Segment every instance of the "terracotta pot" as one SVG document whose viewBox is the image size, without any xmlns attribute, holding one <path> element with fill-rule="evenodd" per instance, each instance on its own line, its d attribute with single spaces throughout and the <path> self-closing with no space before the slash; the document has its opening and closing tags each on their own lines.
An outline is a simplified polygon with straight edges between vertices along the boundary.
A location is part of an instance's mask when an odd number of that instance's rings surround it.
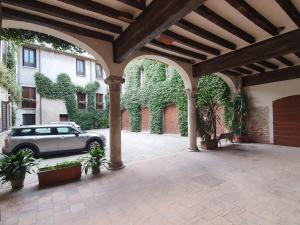
<svg viewBox="0 0 300 225">
<path fill-rule="evenodd" d="M 38 174 L 39 186 L 41 187 L 45 187 L 54 185 L 66 182 L 75 180 L 79 180 L 81 177 L 81 166 L 72 166 L 74 167 L 69 167 L 51 170 L 39 171 Z"/>
<path fill-rule="evenodd" d="M 17 180 L 10 180 L 10 181 L 12 188 L 12 189 L 16 190 L 21 189 L 24 187 L 24 181 L 25 177 Z"/>
<path fill-rule="evenodd" d="M 218 147 L 218 141 L 216 140 L 211 140 L 207 141 L 201 141 L 201 148 L 204 149 L 209 150 L 213 149 L 217 149 Z"/>
<path fill-rule="evenodd" d="M 246 135 L 235 135 L 234 138 L 234 142 L 237 143 L 245 143 L 249 142 L 249 137 Z"/>
</svg>

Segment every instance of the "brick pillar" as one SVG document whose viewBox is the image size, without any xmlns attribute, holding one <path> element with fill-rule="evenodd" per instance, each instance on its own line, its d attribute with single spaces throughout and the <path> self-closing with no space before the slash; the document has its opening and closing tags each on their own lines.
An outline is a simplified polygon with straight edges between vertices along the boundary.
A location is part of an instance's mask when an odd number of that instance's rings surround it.
<svg viewBox="0 0 300 225">
<path fill-rule="evenodd" d="M 124 83 L 125 79 L 121 77 L 115 76 L 110 76 L 104 81 L 108 84 L 109 88 L 109 117 L 110 137 L 110 141 L 109 145 L 110 149 L 110 169 L 115 170 L 121 169 L 124 168 L 124 167 L 121 156 L 121 121 L 120 98 L 120 92 L 122 83 Z"/>
</svg>

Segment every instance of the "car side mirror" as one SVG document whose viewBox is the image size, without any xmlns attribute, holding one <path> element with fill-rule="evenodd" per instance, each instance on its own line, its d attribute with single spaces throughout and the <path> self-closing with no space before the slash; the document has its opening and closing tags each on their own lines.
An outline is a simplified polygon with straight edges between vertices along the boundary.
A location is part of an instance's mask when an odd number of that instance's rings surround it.
<svg viewBox="0 0 300 225">
<path fill-rule="evenodd" d="M 80 133 L 77 131 L 74 132 L 74 133 L 76 137 L 78 137 Z"/>
</svg>

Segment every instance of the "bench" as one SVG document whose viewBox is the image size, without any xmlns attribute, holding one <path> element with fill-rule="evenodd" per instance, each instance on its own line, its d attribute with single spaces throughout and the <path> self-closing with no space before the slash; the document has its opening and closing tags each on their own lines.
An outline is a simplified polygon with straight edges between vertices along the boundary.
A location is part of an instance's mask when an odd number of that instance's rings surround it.
<svg viewBox="0 0 300 225">
<path fill-rule="evenodd" d="M 218 142 L 221 149 L 221 140 L 224 139 L 229 140 L 233 145 L 233 133 L 231 132 L 229 133 L 223 133 L 218 136 L 217 139 Z"/>
</svg>

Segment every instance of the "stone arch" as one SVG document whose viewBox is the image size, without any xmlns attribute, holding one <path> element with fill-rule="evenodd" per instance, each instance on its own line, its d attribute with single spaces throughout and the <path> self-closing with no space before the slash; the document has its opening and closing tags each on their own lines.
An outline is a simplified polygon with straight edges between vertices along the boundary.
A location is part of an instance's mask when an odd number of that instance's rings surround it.
<svg viewBox="0 0 300 225">
<path fill-rule="evenodd" d="M 50 28 L 32 23 L 25 22 L 16 20 L 8 20 L 4 19 L 2 22 L 2 27 L 5 28 L 10 28 L 23 29 L 38 32 L 47 34 L 58 38 L 64 40 L 77 46 L 86 51 L 95 57 L 97 61 L 101 64 L 107 75 L 108 77 L 111 73 L 106 60 L 99 54 L 97 50 L 96 50 L 87 43 L 72 35 Z"/>
<path fill-rule="evenodd" d="M 227 75 L 225 75 L 221 73 L 215 73 L 215 75 L 219 77 L 226 83 L 230 90 L 230 94 L 232 95 L 236 93 L 237 93 L 237 92 L 239 88 L 239 82 L 238 78 L 229 76 Z"/>
</svg>

